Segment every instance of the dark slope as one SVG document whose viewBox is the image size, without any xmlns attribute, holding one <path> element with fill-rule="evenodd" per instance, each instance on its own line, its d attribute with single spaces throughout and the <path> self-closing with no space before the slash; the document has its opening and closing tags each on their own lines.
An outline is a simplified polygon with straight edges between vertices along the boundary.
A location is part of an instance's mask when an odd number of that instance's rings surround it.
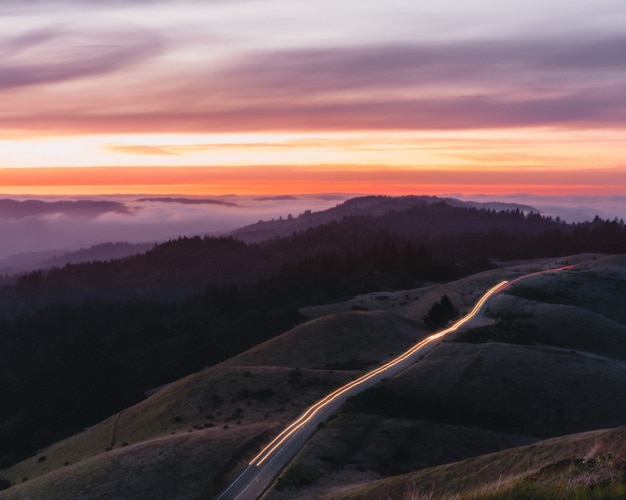
<svg viewBox="0 0 626 500">
<path fill-rule="evenodd" d="M 611 296 L 626 280 L 625 256 L 568 258 L 577 265 L 573 270 L 529 279 L 512 288 L 489 307 L 496 324 L 474 328 L 454 341 L 446 342 L 408 370 L 353 399 L 321 428 L 284 474 L 269 498 L 314 498 L 325 493 L 340 499 L 344 493 L 331 491 L 359 483 L 359 488 L 344 494 L 359 498 L 402 498 L 412 492 L 437 492 L 433 498 L 444 498 L 443 493 L 470 492 L 485 484 L 497 487 L 512 486 L 518 479 L 543 488 L 547 476 L 600 482 L 606 486 L 623 472 L 623 429 L 572 436 L 544 442 L 545 437 L 618 425 L 626 420 L 626 364 L 623 358 L 623 325 L 620 315 L 612 315 Z M 29 481 L 0 493 L 0 498 L 40 497 L 49 491 L 61 498 L 83 493 L 124 498 L 157 498 L 163 493 L 169 497 L 206 498 L 217 492 L 278 429 L 336 384 L 356 377 L 353 360 L 382 362 L 392 351 L 403 348 L 422 334 L 414 324 L 389 313 L 372 311 L 339 314 L 311 321 L 221 364 L 171 383 L 125 411 L 0 473 L 14 484 L 29 476 Z M 458 287 L 455 297 L 469 294 L 487 278 L 495 282 L 537 269 L 538 263 L 532 262 L 443 285 L 437 295 Z M 523 283 L 526 291 L 544 292 L 542 300 L 517 297 Z M 366 485 L 362 483 L 413 470 L 419 472 Z M 533 445 L 475 458 L 470 457 L 529 443 Z M 535 332 L 535 338 L 525 344 L 517 340 L 527 331 Z M 103 451 L 111 443 L 113 428 L 116 439 L 112 451 Z M 559 345 L 572 331 L 570 347 Z M 569 316 L 582 326 L 573 331 Z M 572 293 L 564 299 L 560 289 L 569 289 Z M 504 332 L 512 335 L 515 341 L 500 337 Z M 580 280 L 580 288 L 570 286 Z"/>
<path fill-rule="evenodd" d="M 626 425 L 619 428 L 593 431 L 556 438 L 448 464 L 348 488 L 338 488 L 333 492 L 317 497 L 321 500 L 362 500 L 430 498 L 464 500 L 539 499 L 621 499 L 626 497 Z"/>
<path fill-rule="evenodd" d="M 104 243 L 74 251 L 62 250 L 19 254 L 0 260 L 0 274 L 22 274 L 33 270 L 60 267 L 70 264 L 74 264 L 98 261 L 108 261 L 127 257 L 146 252 L 154 247 L 155 243 L 142 243 L 136 244 L 124 242 Z"/>
<path fill-rule="evenodd" d="M 0 498 L 18 498 L 22 496 L 62 498 L 75 496 L 129 498 L 209 498 L 222 488 L 227 477 L 237 471 L 242 462 L 283 425 L 333 388 L 356 377 L 365 366 L 355 369 L 353 360 L 362 359 L 377 363 L 388 357 L 390 353 L 404 350 L 422 335 L 423 331 L 407 320 L 382 312 L 355 312 L 336 315 L 303 324 L 226 362 L 191 375 L 160 388 L 146 399 L 72 437 L 53 445 L 36 456 L 1 472 L 0 476 L 15 485 L 28 476 L 28 482 L 1 493 Z M 343 345 L 339 350 L 332 348 L 338 341 Z"/>
<path fill-rule="evenodd" d="M 318 212 L 305 211 L 297 217 L 268 221 L 263 221 L 234 230 L 230 234 L 239 239 L 249 242 L 258 242 L 288 236 L 318 226 L 340 221 L 347 217 L 370 216 L 379 216 L 394 212 L 400 212 L 408 209 L 444 203 L 453 207 L 470 208 L 476 208 L 488 210 L 509 211 L 537 212 L 537 210 L 529 206 L 516 204 L 492 202 L 490 203 L 466 202 L 450 198 L 443 198 L 432 196 L 402 196 L 398 197 L 380 196 L 366 196 L 348 200 L 332 208 Z"/>
<path fill-rule="evenodd" d="M 281 489 L 271 494 L 269 498 L 307 498 L 343 486 L 445 464 L 477 455 L 547 438 L 624 425 L 626 420 L 626 331 L 621 296 L 615 293 L 626 284 L 626 256 L 589 258 L 571 271 L 537 277 L 520 282 L 494 301 L 489 310 L 496 323 L 473 328 L 444 343 L 423 360 L 401 374 L 353 398 L 338 415 L 315 436 L 284 475 Z M 400 481 L 401 486 L 391 488 L 395 479 L 356 489 L 345 498 L 402 498 L 408 485 L 418 492 L 445 491 L 450 484 L 463 483 L 467 469 L 460 466 L 456 477 L 452 466 L 432 473 L 416 474 L 419 481 Z M 617 468 L 615 479 L 619 482 L 626 467 L 626 463 L 610 460 L 588 441 L 588 449 L 573 456 L 569 468 L 557 460 L 533 463 L 530 457 L 527 468 L 520 467 L 524 474 L 532 475 L 543 466 L 558 469 L 562 481 L 579 474 L 581 482 L 592 469 L 584 467 L 583 458 L 607 462 L 607 471 Z M 490 480 L 510 473 L 510 468 L 498 469 L 500 459 L 493 458 L 495 470 Z M 481 459 L 481 469 L 489 467 L 487 459 Z M 296 477 L 307 477 L 306 482 L 298 483 Z M 328 498 L 343 498 L 341 492 Z M 552 450 L 556 456 L 560 449 L 558 445 Z"/>
</svg>

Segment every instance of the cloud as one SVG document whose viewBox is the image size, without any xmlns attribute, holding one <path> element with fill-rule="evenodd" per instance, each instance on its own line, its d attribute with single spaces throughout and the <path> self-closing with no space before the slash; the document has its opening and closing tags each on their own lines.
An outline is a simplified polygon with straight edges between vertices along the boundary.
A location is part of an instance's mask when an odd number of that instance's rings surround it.
<svg viewBox="0 0 626 500">
<path fill-rule="evenodd" d="M 53 83 L 106 74 L 123 68 L 161 53 L 163 49 L 163 42 L 157 35 L 145 31 L 112 29 L 108 30 L 85 31 L 56 26 L 31 31 L 17 36 L 9 37 L 0 37 L 0 46 L 4 57 L 0 62 L 0 90 L 39 84 Z"/>
<path fill-rule="evenodd" d="M 175 5 L 181 8 L 187 7 L 208 2 L 216 3 L 227 2 L 231 2 L 234 0 L 134 0 L 130 2 L 126 0 L 30 0 L 26 3 L 22 0 L 2 0 L 2 12 L 0 12 L 0 17 L 8 15 L 17 15 L 24 14 L 31 15 L 35 12 L 44 13 L 55 13 L 63 9 L 79 9 L 82 11 L 96 11 L 125 8 L 134 8 L 138 6 L 147 7 L 164 4 L 172 6 Z M 245 1 L 249 2 L 255 0 L 236 0 L 241 3 Z"/>
<path fill-rule="evenodd" d="M 177 152 L 178 148 L 170 146 L 133 145 L 122 145 L 116 144 L 106 146 L 106 148 L 112 151 L 117 152 L 134 154 L 145 155 L 154 155 L 173 156 L 181 153 Z"/>
<path fill-rule="evenodd" d="M 567 81 L 565 72 L 576 72 L 583 84 L 596 83 L 596 72 L 607 72 L 622 76 L 626 61 L 626 36 L 576 41 L 555 39 L 535 40 L 482 40 L 429 44 L 348 47 L 328 49 L 300 49 L 249 53 L 241 57 L 217 74 L 218 80 L 226 81 L 233 87 L 250 91 L 279 93 L 292 92 L 303 95 L 346 90 L 383 90 L 413 87 L 426 84 L 444 85 L 448 88 L 469 88 L 467 84 L 480 85 L 489 88 L 500 85 L 519 87 L 520 83 L 527 84 L 529 80 L 539 83 L 551 78 L 557 78 L 560 83 L 571 89 L 572 82 Z"/>
<path fill-rule="evenodd" d="M 626 36 L 607 37 L 598 39 L 492 40 L 423 44 L 299 49 L 252 52 L 230 57 L 227 62 L 177 62 L 175 67 L 161 67 L 159 76 L 149 71 L 149 82 L 136 73 L 129 77 L 134 83 L 116 88 L 100 87 L 97 78 L 61 110 L 45 104 L 32 114 L 24 105 L 5 110 L 3 121 L 6 130 L 26 130 L 32 133 L 90 134 L 95 133 L 201 133 L 250 131 L 439 130 L 532 126 L 607 127 L 626 125 Z M 0 88 L 63 80 L 112 71 L 157 54 L 162 48 L 152 46 L 151 35 L 125 33 L 126 44 L 91 46 L 79 57 L 61 57 L 57 64 L 35 63 L 19 66 L 0 62 Z M 157 155 L 175 155 L 191 151 L 188 146 L 112 145 L 108 148 L 126 153 Z M 61 36 L 53 30 L 49 33 L 32 33 L 12 42 L 19 46 L 37 46 L 43 40 Z M 97 94 L 102 105 L 94 113 L 92 96 Z M 213 145 L 196 145 L 201 149 L 211 149 Z"/>
<path fill-rule="evenodd" d="M 47 133 L 81 134 L 150 132 L 155 133 L 220 133 L 250 131 L 330 131 L 385 130 L 447 130 L 541 126 L 598 127 L 621 126 L 626 125 L 626 85 L 604 89 L 603 93 L 593 90 L 557 96 L 542 96 L 523 98 L 511 98 L 500 95 L 457 96 L 407 99 L 367 100 L 352 102 L 303 103 L 290 101 L 280 104 L 263 104 L 241 107 L 235 105 L 225 109 L 188 112 L 182 111 L 150 111 L 130 113 L 112 112 L 108 115 L 83 113 L 71 115 L 47 114 L 14 116 L 5 121 L 12 127 Z M 121 147 L 126 152 L 158 154 L 173 153 L 172 149 L 136 147 Z"/>
<path fill-rule="evenodd" d="M 7 214 L 14 211 L 11 217 L 0 217 L 0 260 L 13 254 L 61 249 L 75 250 L 100 243 L 124 241 L 135 243 L 161 241 L 185 235 L 222 233 L 264 219 L 286 217 L 290 213 L 296 215 L 308 209 L 319 210 L 324 209 L 344 200 L 347 196 L 335 196 L 327 200 L 316 196 L 280 197 L 257 200 L 253 197 L 231 196 L 208 198 L 154 198 L 142 200 L 129 196 L 118 196 L 100 200 L 85 199 L 75 200 L 42 199 L 22 201 L 16 200 L 0 200 L 0 214 Z"/>
<path fill-rule="evenodd" d="M 237 206 L 237 204 L 232 202 L 208 198 L 195 198 L 173 197 L 152 197 L 150 198 L 141 198 L 136 200 L 140 202 L 172 203 L 186 205 L 214 205 Z"/>
<path fill-rule="evenodd" d="M 268 196 L 255 198 L 255 201 L 288 201 L 297 200 L 298 198 L 291 195 L 280 195 L 276 196 Z"/>
<path fill-rule="evenodd" d="M 118 202 L 102 200 L 58 201 L 27 200 L 21 201 L 10 199 L 0 199 L 0 219 L 20 219 L 56 215 L 68 216 L 72 218 L 94 218 L 101 215 L 109 213 L 124 214 L 129 214 L 130 210 L 124 205 Z"/>
</svg>

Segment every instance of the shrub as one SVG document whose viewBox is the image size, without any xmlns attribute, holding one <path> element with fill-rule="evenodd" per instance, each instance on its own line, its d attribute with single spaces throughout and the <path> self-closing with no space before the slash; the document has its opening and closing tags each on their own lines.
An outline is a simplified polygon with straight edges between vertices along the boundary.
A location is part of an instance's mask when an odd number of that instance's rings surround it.
<svg viewBox="0 0 626 500">
<path fill-rule="evenodd" d="M 443 295 L 439 302 L 436 302 L 429 310 L 427 314 L 423 319 L 425 326 L 431 330 L 436 330 L 445 327 L 448 322 L 458 316 L 458 312 L 455 308 L 447 295 Z"/>
</svg>

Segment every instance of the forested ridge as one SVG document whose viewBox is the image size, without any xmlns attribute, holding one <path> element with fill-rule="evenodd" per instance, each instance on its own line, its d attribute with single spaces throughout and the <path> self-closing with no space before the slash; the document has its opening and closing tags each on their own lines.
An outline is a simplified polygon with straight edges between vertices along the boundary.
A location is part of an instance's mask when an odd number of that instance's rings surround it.
<svg viewBox="0 0 626 500">
<path fill-rule="evenodd" d="M 416 287 L 424 281 L 446 281 L 493 266 L 493 261 L 567 255 L 582 252 L 626 253 L 626 230 L 622 221 L 596 220 L 572 225 L 534 213 L 455 207 L 443 202 L 420 205 L 379 215 L 357 215 L 261 243 L 246 243 L 231 237 L 182 237 L 157 246 L 144 254 L 108 262 L 89 262 L 29 273 L 1 289 L 0 358 L 0 467 L 5 466 L 51 442 L 91 424 L 141 399 L 146 390 L 219 362 L 299 323 L 298 306 L 338 300 L 363 292 Z"/>
</svg>

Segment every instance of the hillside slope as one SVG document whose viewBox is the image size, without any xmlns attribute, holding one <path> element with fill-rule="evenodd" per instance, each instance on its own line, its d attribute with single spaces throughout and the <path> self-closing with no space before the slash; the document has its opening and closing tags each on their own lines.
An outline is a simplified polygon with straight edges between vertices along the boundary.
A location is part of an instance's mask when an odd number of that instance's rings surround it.
<svg viewBox="0 0 626 500">
<path fill-rule="evenodd" d="M 16 487 L 0 492 L 0 498 L 66 498 L 71 496 L 130 498 L 205 498 L 217 493 L 241 462 L 301 411 L 338 385 L 355 378 L 366 365 L 375 364 L 405 349 L 425 332 L 409 321 L 387 313 L 363 313 L 355 312 L 336 315 L 302 325 L 239 356 L 160 388 L 145 400 L 74 436 L 53 445 L 27 460 L 0 472 L 0 476 Z M 329 349 L 339 338 L 343 339 L 340 349 Z"/>
<path fill-rule="evenodd" d="M 449 463 L 506 448 L 540 441 L 546 438 L 624 425 L 626 421 L 626 325 L 617 292 L 626 284 L 626 256 L 582 257 L 568 259 L 577 263 L 572 271 L 529 278 L 510 288 L 489 306 L 492 323 L 475 326 L 444 343 L 423 360 L 401 374 L 353 398 L 307 445 L 295 461 L 284 473 L 269 499 L 308 498 L 343 490 L 347 484 L 356 484 Z M 354 498 L 411 498 L 410 491 L 429 491 L 430 482 L 402 483 L 401 488 L 388 490 L 385 481 L 355 490 Z M 403 303 L 390 298 L 383 302 L 386 309 L 412 314 L 420 301 Z M 480 275 L 456 282 L 455 301 L 463 296 L 463 282 L 467 293 Z M 436 487 L 464 479 L 461 475 L 455 479 L 447 468 Z M 493 477 L 507 477 L 508 470 L 496 470 Z M 419 291 L 411 291 L 409 297 L 417 296 Z"/>
<path fill-rule="evenodd" d="M 443 500 L 495 500 L 512 498 L 543 499 L 620 499 L 626 497 L 626 425 L 615 429 L 598 430 L 556 438 L 466 460 L 349 488 L 341 489 L 318 498 L 325 500 L 353 500 L 435 498 Z"/>
<path fill-rule="evenodd" d="M 443 343 L 411 368 L 352 399 L 315 434 L 269 494 L 269 499 L 327 497 L 332 498 L 401 498 L 416 491 L 469 494 L 484 485 L 497 486 L 497 478 L 532 480 L 536 487 L 550 470 L 587 474 L 596 461 L 603 474 L 593 477 L 619 480 L 623 454 L 619 445 L 623 430 L 569 436 L 546 442 L 546 438 L 623 425 L 626 421 L 626 321 L 614 294 L 626 284 L 626 256 L 584 256 L 566 258 L 576 266 L 570 271 L 531 278 L 511 287 L 488 308 L 491 319 Z M 362 295 L 343 303 L 304 310 L 331 313 L 316 318 L 227 361 L 157 389 L 143 401 L 66 440 L 57 443 L 0 473 L 13 487 L 0 492 L 0 498 L 187 498 L 209 498 L 221 490 L 255 452 L 303 409 L 340 384 L 356 378 L 361 371 L 412 345 L 425 331 L 420 327 L 422 315 L 445 293 L 461 312 L 489 285 L 562 262 L 545 260 L 517 263 L 442 285 L 430 285 L 419 289 Z M 461 483 L 470 468 L 483 471 L 474 482 Z M 446 485 L 459 485 L 457 490 L 445 490 Z"/>
<path fill-rule="evenodd" d="M 376 216 L 444 202 L 450 206 L 479 208 L 490 210 L 518 210 L 530 213 L 539 211 L 530 206 L 511 203 L 493 202 L 483 203 L 431 196 L 401 196 L 397 197 L 381 196 L 365 196 L 351 199 L 335 207 L 317 212 L 306 211 L 296 217 L 289 217 L 285 219 L 262 221 L 236 229 L 229 234 L 246 242 L 259 242 L 276 238 L 289 236 L 296 232 L 337 221 L 353 216 Z"/>
</svg>

